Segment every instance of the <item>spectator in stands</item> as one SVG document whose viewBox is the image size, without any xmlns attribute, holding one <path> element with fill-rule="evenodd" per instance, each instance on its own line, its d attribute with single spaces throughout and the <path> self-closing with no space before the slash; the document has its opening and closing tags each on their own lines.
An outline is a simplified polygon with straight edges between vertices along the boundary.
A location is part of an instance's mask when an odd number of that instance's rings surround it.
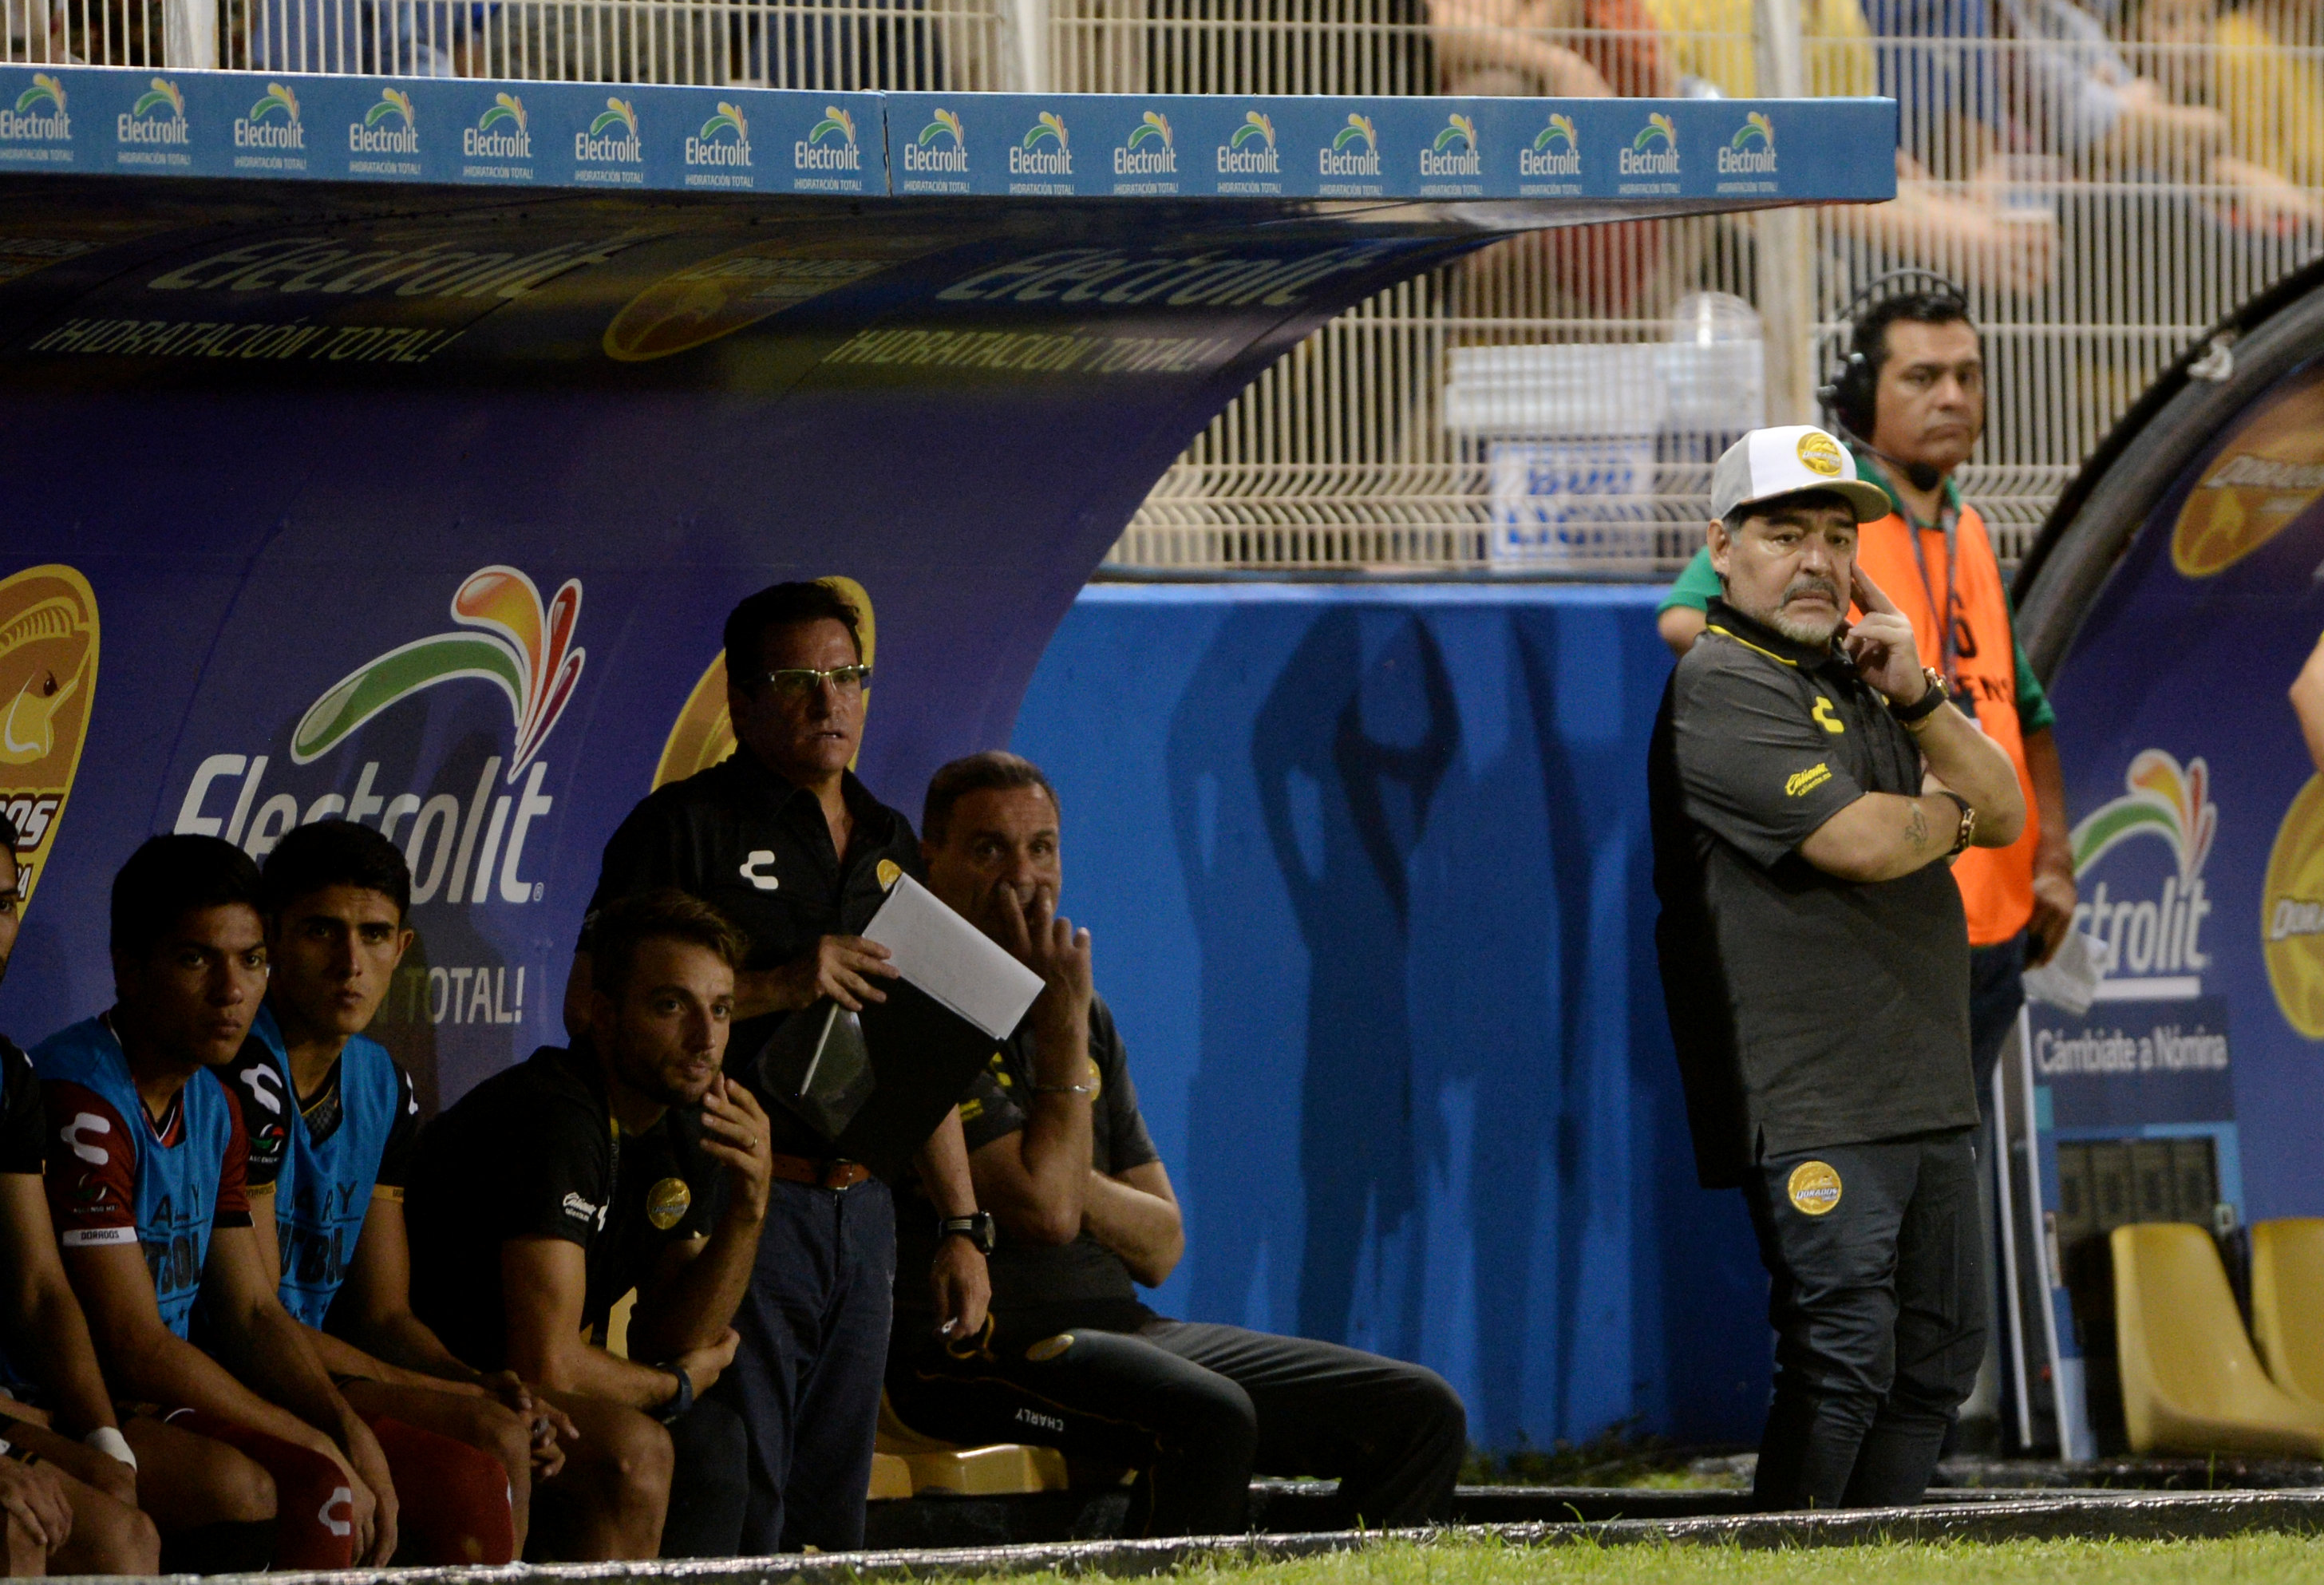
<svg viewBox="0 0 2324 1585">
<path fill-rule="evenodd" d="M 1433 1371 L 1337 1345 L 1160 1318 L 1140 1303 L 1136 1288 L 1165 1281 L 1185 1249 L 1179 1206 L 1140 1115 L 1123 1045 L 1109 1009 L 1093 989 L 1090 937 L 1054 913 L 1062 883 L 1059 804 L 1043 773 L 1020 757 L 994 751 L 955 761 L 938 770 L 927 793 L 922 837 L 930 885 L 939 897 L 1040 973 L 1046 987 L 1019 1031 L 994 1055 L 963 1109 L 978 1197 L 1000 1220 L 990 1331 L 954 1344 L 921 1327 L 899 1328 L 890 1356 L 888 1387 L 899 1416 L 916 1432 L 970 1444 L 1012 1440 L 1060 1447 L 1071 1457 L 1136 1471 L 1130 1534 L 1240 1534 L 1252 1470 L 1339 1478 L 1333 1526 L 1398 1527 L 1443 1517 L 1467 1444 L 1463 1405 Z M 925 1249 L 933 1218 L 905 1215 L 903 1247 Z M 914 1286 L 899 1276 L 898 1311 L 914 1306 Z"/>
<path fill-rule="evenodd" d="M 1945 265 L 2012 292 L 2033 293 L 2052 284 L 2057 270 L 2058 229 L 2054 210 L 2026 219 L 2004 216 L 1995 204 L 1953 197 L 1901 145 L 1896 152 L 1897 198 L 1884 204 L 1834 206 L 1827 212 L 1839 228 L 1901 262 Z M 1748 98 L 1759 94 L 1751 0 L 1645 0 L 1690 93 Z M 1868 97 L 1880 92 L 1868 27 L 1857 0 L 1811 0 L 1803 9 L 1808 94 L 1815 97 Z"/>
<path fill-rule="evenodd" d="M 524 1551 L 535 1461 L 550 1477 L 565 1461 L 556 1434 L 573 1426 L 509 1373 L 488 1378 L 458 1360 L 410 1310 L 403 1198 L 420 1115 L 410 1080 L 383 1046 L 364 1037 L 413 934 L 404 924 L 410 885 L 404 856 L 376 832 L 339 819 L 293 829 L 268 854 L 263 875 L 270 972 L 267 994 L 239 1056 L 222 1074 L 244 1110 L 256 1241 L 266 1273 L 345 1396 L 378 1434 L 403 1502 L 401 1531 L 418 1562 L 505 1564 Z"/>
<path fill-rule="evenodd" d="M 69 1281 L 86 1312 L 106 1381 L 121 1398 L 188 1411 L 177 1424 L 248 1455 L 272 1475 L 280 1511 L 272 1561 L 280 1568 L 331 1568 L 384 1563 L 395 1554 L 397 1496 L 376 1437 L 337 1389 L 267 1278 L 252 1230 L 245 1179 L 247 1145 L 239 1109 L 215 1071 L 237 1055 L 265 989 L 267 970 L 256 866 L 238 849 L 212 836 L 161 835 L 143 844 L 115 878 L 110 935 L 117 1000 L 111 1010 L 51 1036 L 32 1054 L 50 1120 L 45 1182 Z M 205 1347 L 189 1341 L 199 1301 Z"/>
<path fill-rule="evenodd" d="M 781 1015 L 826 998 L 853 1011 L 884 998 L 878 982 L 895 976 L 885 949 L 861 937 L 896 874 L 918 871 L 918 851 L 908 819 L 878 801 L 850 769 L 862 737 L 867 682 L 856 606 L 823 583 L 781 583 L 748 597 L 728 617 L 724 636 L 729 709 L 739 748 L 720 764 L 653 793 L 632 811 L 609 842 L 567 991 L 565 1020 L 576 1035 L 589 1027 L 595 917 L 618 898 L 667 886 L 708 899 L 743 930 L 750 949 L 736 979 L 732 1070 L 748 1083 Z M 742 1340 L 724 1392 L 742 1412 L 751 1441 L 747 1553 L 861 1545 L 895 1276 L 895 1224 L 889 1188 L 859 1163 L 836 1159 L 817 1129 L 769 1094 L 775 1182 L 756 1273 L 736 1323 Z M 959 1335 L 972 1335 L 982 1323 L 987 1284 L 983 1256 L 965 1236 L 939 1239 L 928 1268 L 936 1314 Z M 956 1111 L 949 1111 L 919 1155 L 919 1172 L 946 1217 L 966 1222 L 977 1211 Z"/>
<path fill-rule="evenodd" d="M 1963 853 L 1952 869 L 1966 904 L 1971 954 L 1971 1051 L 1980 1100 L 1989 1094 L 1992 1070 L 2023 1000 L 2022 972 L 2047 961 L 2066 937 L 2078 898 L 2061 763 L 2053 735 L 2054 714 L 2015 633 L 2014 613 L 1985 523 L 1952 481 L 1981 436 L 1985 415 L 1985 377 L 1979 336 L 1961 299 L 1947 292 L 1901 292 L 1877 300 L 1859 315 L 1851 329 L 1849 359 L 1829 394 L 1861 476 L 1885 491 L 1892 511 L 1861 528 L 1857 558 L 1907 616 L 1925 662 L 1940 670 L 1958 704 L 2009 757 L 2034 818 L 2015 843 Z M 1697 555 L 1657 612 L 1664 639 L 1683 657 L 1702 631 L 1719 583 L 1707 548 Z"/>
<path fill-rule="evenodd" d="M 1640 0 L 1426 0 L 1430 33 L 1445 94 L 1488 97 L 1668 97 L 1676 85 L 1655 38 L 1655 24 Z"/>
<path fill-rule="evenodd" d="M 623 1448 L 597 1510 L 558 1492 L 560 1527 L 579 1532 L 578 1555 L 605 1558 L 733 1555 L 739 1546 L 745 1499 L 743 1426 L 725 1403 L 703 1397 L 735 1355 L 734 1317 L 761 1239 L 771 1162 L 766 1116 L 747 1091 L 721 1074 L 743 940 L 709 905 L 665 889 L 622 899 L 596 914 L 586 1035 L 487 1079 L 423 1129 L 409 1189 L 415 1310 L 461 1359 L 537 1383 L 586 1416 L 582 1442 L 608 1436 Z M 608 1348 L 614 1304 L 635 1289 L 624 1356 Z"/>
<path fill-rule="evenodd" d="M 1769 1314 L 1777 1332 L 1775 1382 L 1755 1482 L 1769 1508 L 1869 1507 L 1918 1502 L 1982 1357 L 1987 1307 L 1972 1131 L 1979 1109 L 1969 1059 L 1969 964 L 1962 903 L 1945 862 L 1971 845 L 2008 845 L 2026 822 L 2016 769 L 1920 661 L 1912 628 L 1857 562 L 1857 530 L 1891 504 L 1824 431 L 1803 426 L 1752 431 L 1714 469 L 1710 541 L 1722 588 L 1703 636 L 1680 661 L 1666 689 L 1648 755 L 1660 967 L 1702 1184 L 1742 1187 L 1772 1282 Z"/>
<path fill-rule="evenodd" d="M 2215 101 L 2227 114 L 2232 155 L 2215 161 L 2215 170 L 2238 188 L 2238 198 L 2257 222 L 2324 223 L 2324 9 L 2310 0 L 2255 0 L 2212 21 L 2213 0 L 2149 0 L 2138 15 L 2143 36 L 2159 43 L 2217 42 Z"/>
<path fill-rule="evenodd" d="M 137 1511 L 138 1458 L 123 1434 L 98 1367 L 86 1321 L 61 1268 L 41 1179 L 47 1131 L 37 1079 L 24 1053 L 0 1035 L 0 1268 L 14 1274 L 0 1302 L 0 1338 L 13 1347 L 0 1359 L 0 1509 L 6 1516 L 5 1567 L 8 1572 L 150 1574 L 160 1568 L 159 1541 L 152 1520 Z M 18 832 L 5 812 L 0 812 L 0 979 L 5 977 L 19 926 Z M 27 1381 L 14 1365 L 18 1358 L 35 1379 Z M 47 1405 L 46 1415 L 30 1405 L 34 1398 Z"/>
</svg>

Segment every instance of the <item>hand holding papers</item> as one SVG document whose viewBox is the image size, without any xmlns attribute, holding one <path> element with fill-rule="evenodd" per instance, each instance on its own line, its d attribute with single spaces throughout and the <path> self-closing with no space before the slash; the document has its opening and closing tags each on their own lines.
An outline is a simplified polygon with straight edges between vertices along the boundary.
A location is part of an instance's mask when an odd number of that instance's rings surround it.
<svg viewBox="0 0 2324 1585">
<path fill-rule="evenodd" d="M 890 963 L 906 981 L 998 1041 L 1010 1035 L 1044 987 L 1042 979 L 907 874 L 898 879 L 887 899 L 864 931 L 864 937 L 890 948 Z"/>
</svg>

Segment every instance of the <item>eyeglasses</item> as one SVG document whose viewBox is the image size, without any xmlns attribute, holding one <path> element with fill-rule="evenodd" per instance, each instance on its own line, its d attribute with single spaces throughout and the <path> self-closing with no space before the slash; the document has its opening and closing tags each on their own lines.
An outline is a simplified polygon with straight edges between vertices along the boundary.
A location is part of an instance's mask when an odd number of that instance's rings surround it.
<svg viewBox="0 0 2324 1585">
<path fill-rule="evenodd" d="M 762 677 L 777 696 L 788 700 L 802 700 L 818 693 L 826 682 L 843 699 L 859 696 L 872 677 L 872 668 L 861 663 L 825 669 L 791 668 L 770 671 Z"/>
</svg>

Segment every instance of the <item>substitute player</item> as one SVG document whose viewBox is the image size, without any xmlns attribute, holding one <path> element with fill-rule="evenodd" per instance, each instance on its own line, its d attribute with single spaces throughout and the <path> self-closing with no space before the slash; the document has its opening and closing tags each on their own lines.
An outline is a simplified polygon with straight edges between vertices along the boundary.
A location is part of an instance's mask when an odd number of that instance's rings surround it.
<svg viewBox="0 0 2324 1585">
<path fill-rule="evenodd" d="M 244 1451 L 271 1473 L 280 1502 L 274 1562 L 279 1568 L 339 1568 L 392 1559 L 397 1537 L 396 1494 L 376 1437 L 333 1383 L 269 1280 L 252 1230 L 244 1174 L 248 1149 L 239 1110 L 215 1071 L 238 1055 L 264 991 L 267 972 L 257 868 L 240 850 L 213 837 L 164 834 L 141 845 L 114 880 L 110 935 L 117 1000 L 110 1011 L 53 1035 L 32 1054 L 50 1120 L 45 1182 L 69 1281 L 86 1313 L 106 1379 L 122 1397 L 169 1406 L 181 1424 Z M 200 1301 L 208 1351 L 188 1341 Z"/>
<path fill-rule="evenodd" d="M 488 1379 L 458 1360 L 410 1312 L 401 1202 L 419 1114 L 410 1079 L 382 1046 L 364 1036 L 413 935 L 404 923 L 410 873 L 401 852 L 373 830 L 336 819 L 294 829 L 268 855 L 261 884 L 271 972 L 266 999 L 240 1055 L 222 1074 L 241 1103 L 250 1144 L 249 1180 L 258 1249 L 281 1296 L 346 1396 L 378 1433 L 404 1504 L 402 1527 L 415 1561 L 433 1564 L 510 1562 L 523 1551 L 535 1460 L 546 1477 L 563 1462 L 556 1434 L 564 1417 L 509 1375 Z"/>
</svg>

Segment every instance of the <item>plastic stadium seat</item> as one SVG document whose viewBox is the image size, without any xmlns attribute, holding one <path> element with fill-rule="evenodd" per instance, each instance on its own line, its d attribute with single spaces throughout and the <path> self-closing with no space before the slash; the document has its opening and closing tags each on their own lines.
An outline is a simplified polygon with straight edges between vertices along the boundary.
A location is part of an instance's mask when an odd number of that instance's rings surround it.
<svg viewBox="0 0 2324 1585">
<path fill-rule="evenodd" d="M 905 1459 L 889 1453 L 874 1452 L 868 1497 L 872 1501 L 908 1498 L 914 1495 L 912 1475 Z"/>
<path fill-rule="evenodd" d="M 1065 1460 L 1056 1449 L 1014 1443 L 964 1448 L 919 1434 L 903 1424 L 883 1393 L 878 1428 L 877 1452 L 897 1458 L 908 1467 L 911 1494 L 936 1493 L 965 1496 L 1008 1496 L 1065 1490 L 1069 1483 Z"/>
<path fill-rule="evenodd" d="M 2269 1380 L 2249 1342 L 2209 1232 L 2190 1223 L 2137 1223 L 2116 1228 L 2111 1234 L 2122 1399 L 2133 1451 L 2239 1452 L 2316 1458 L 2324 1453 L 2324 1409 L 2290 1397 Z"/>
<path fill-rule="evenodd" d="M 2324 1219 L 2302 1218 L 2261 1221 L 2251 1227 L 2252 1329 L 2261 1357 L 2275 1384 L 2292 1397 L 2312 1405 L 2324 1406 Z"/>
</svg>

